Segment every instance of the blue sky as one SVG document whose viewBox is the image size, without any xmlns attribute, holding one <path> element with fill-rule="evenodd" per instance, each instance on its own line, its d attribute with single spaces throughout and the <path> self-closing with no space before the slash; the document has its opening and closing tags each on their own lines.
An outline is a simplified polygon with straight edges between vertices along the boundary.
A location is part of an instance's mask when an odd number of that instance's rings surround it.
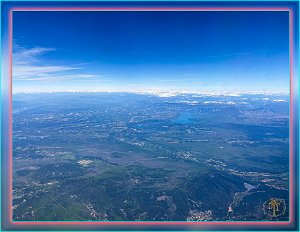
<svg viewBox="0 0 300 232">
<path fill-rule="evenodd" d="M 83 91 L 145 91 L 150 90 L 173 91 L 212 91 L 216 92 L 251 91 L 287 92 L 289 80 L 288 55 L 288 12 L 14 12 L 13 17 L 13 91 L 68 91 L 72 90 Z"/>
</svg>

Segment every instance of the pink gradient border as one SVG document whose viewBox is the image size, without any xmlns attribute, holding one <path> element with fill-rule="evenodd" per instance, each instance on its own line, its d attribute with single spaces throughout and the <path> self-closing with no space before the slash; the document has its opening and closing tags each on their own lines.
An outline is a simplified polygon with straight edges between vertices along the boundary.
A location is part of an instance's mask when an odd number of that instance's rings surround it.
<svg viewBox="0 0 300 232">
<path fill-rule="evenodd" d="M 9 213 L 9 222 L 13 225 L 223 225 L 234 226 L 245 225 L 291 225 L 294 221 L 293 179 L 293 174 L 294 170 L 293 163 L 294 159 L 293 154 L 293 90 L 293 46 L 294 41 L 293 26 L 293 9 L 286 7 L 14 7 L 9 10 L 8 30 L 9 42 L 9 102 L 9 151 Z M 290 107 L 289 132 L 290 141 L 289 148 L 289 215 L 290 221 L 211 221 L 188 222 L 156 221 L 139 221 L 135 222 L 129 221 L 120 222 L 108 221 L 30 221 L 13 221 L 12 200 L 12 138 L 12 45 L 13 11 L 289 11 L 289 48 L 290 94 L 290 98 L 289 105 Z"/>
</svg>

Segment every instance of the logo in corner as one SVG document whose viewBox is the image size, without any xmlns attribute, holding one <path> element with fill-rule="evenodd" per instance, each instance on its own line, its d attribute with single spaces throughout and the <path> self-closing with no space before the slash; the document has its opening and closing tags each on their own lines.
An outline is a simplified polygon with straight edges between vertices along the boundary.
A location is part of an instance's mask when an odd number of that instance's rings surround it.
<svg viewBox="0 0 300 232">
<path fill-rule="evenodd" d="M 283 199 L 275 198 L 270 198 L 269 200 L 265 202 L 263 206 L 264 212 L 266 214 L 273 218 L 281 216 L 285 214 L 286 210 L 286 204 L 284 200 Z"/>
</svg>

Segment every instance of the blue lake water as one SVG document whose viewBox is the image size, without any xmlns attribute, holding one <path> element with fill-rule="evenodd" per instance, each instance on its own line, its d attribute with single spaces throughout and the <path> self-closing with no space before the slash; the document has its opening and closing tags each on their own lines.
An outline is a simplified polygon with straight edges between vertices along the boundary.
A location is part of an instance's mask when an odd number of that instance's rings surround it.
<svg viewBox="0 0 300 232">
<path fill-rule="evenodd" d="M 175 123 L 184 124 L 192 123 L 192 115 L 189 113 L 184 113 L 180 114 L 173 122 Z"/>
</svg>

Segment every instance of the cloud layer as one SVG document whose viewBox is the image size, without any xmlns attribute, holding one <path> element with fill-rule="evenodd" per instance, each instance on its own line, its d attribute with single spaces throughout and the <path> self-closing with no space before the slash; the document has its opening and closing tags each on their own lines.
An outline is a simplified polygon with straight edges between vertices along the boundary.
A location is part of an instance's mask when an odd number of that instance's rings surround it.
<svg viewBox="0 0 300 232">
<path fill-rule="evenodd" d="M 52 48 L 37 47 L 31 48 L 24 48 L 16 45 L 16 49 L 13 53 L 13 76 L 14 80 L 19 81 L 54 81 L 84 78 L 94 78 L 99 77 L 98 75 L 86 73 L 83 73 L 83 68 L 78 65 L 71 65 L 73 66 L 65 65 L 51 65 L 46 61 L 42 59 L 45 54 L 56 51 L 56 49 Z M 79 69 L 82 73 L 78 71 Z"/>
</svg>

